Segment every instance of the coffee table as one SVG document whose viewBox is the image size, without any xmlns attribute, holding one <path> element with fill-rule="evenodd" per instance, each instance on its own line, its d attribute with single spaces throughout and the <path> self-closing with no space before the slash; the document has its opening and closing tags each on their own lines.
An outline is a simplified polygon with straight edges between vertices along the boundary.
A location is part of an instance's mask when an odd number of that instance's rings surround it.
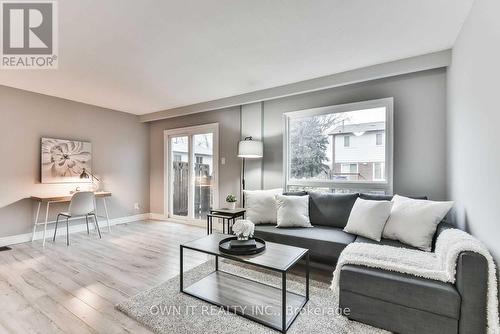
<svg viewBox="0 0 500 334">
<path fill-rule="evenodd" d="M 309 299 L 309 250 L 302 248 L 269 242 L 266 242 L 266 250 L 259 254 L 248 256 L 230 255 L 219 251 L 219 242 L 229 236 L 217 233 L 180 245 L 180 291 L 187 294 L 240 315 L 281 332 L 285 333 L 291 325 Z M 219 269 L 219 257 L 267 269 L 281 273 L 281 289 L 270 285 L 223 271 Z M 215 256 L 215 267 L 213 272 L 187 287 L 184 287 L 183 270 L 183 256 L 184 248 Z M 306 263 L 305 276 L 305 296 L 287 290 L 287 272 L 301 259 L 305 259 Z"/>
</svg>

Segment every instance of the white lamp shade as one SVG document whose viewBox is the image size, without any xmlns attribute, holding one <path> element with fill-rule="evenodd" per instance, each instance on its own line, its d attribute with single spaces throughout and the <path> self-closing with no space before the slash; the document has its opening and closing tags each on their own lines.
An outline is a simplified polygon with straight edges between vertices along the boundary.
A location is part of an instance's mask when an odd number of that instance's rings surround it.
<svg viewBox="0 0 500 334">
<path fill-rule="evenodd" d="M 238 151 L 238 157 L 245 158 L 262 158 L 263 156 L 263 144 L 261 141 L 251 140 L 244 140 L 239 142 Z"/>
</svg>

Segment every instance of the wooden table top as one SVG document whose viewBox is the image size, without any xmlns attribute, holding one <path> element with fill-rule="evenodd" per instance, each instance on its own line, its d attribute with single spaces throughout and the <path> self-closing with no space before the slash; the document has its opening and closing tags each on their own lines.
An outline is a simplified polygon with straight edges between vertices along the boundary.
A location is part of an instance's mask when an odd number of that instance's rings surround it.
<svg viewBox="0 0 500 334">
<path fill-rule="evenodd" d="M 41 202 L 70 202 L 73 194 L 68 194 L 66 195 L 50 195 L 34 196 L 30 196 L 30 199 Z M 113 194 L 111 192 L 103 191 L 97 191 L 99 192 L 95 192 L 95 196 L 98 197 L 109 197 Z"/>
<path fill-rule="evenodd" d="M 210 212 L 211 214 L 215 214 L 219 213 L 227 215 L 234 215 L 242 213 L 243 213 L 247 210 L 244 208 L 236 208 L 233 210 L 232 210 L 228 208 L 221 208 L 217 209 L 211 209 Z"/>
<path fill-rule="evenodd" d="M 188 248 L 211 254 L 233 259 L 238 261 L 245 262 L 274 270 L 286 271 L 305 255 L 308 251 L 308 249 L 287 245 L 270 242 L 266 241 L 266 249 L 261 253 L 253 255 L 232 255 L 224 253 L 219 250 L 219 242 L 224 239 L 231 237 L 231 235 L 215 233 L 183 244 L 181 246 Z"/>
</svg>

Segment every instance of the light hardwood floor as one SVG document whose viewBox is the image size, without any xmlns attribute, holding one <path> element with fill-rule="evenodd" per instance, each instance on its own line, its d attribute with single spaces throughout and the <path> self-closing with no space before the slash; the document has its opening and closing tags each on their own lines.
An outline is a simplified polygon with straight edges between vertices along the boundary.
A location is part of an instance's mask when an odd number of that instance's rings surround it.
<svg viewBox="0 0 500 334">
<path fill-rule="evenodd" d="M 114 305 L 138 293 L 173 277 L 179 273 L 179 244 L 204 236 L 207 231 L 203 228 L 170 222 L 145 221 L 113 226 L 112 233 L 103 233 L 103 239 L 99 240 L 93 230 L 89 236 L 86 232 L 71 234 L 70 239 L 71 245 L 67 248 L 63 234 L 56 239 L 56 243 L 48 242 L 44 249 L 39 241 L 15 245 L 11 251 L 0 252 L 0 333 L 151 333 L 138 323 L 115 309 Z M 185 270 L 203 263 L 208 259 L 207 255 L 186 251 L 184 261 Z M 329 280 L 328 273 L 313 273 L 312 279 Z"/>
</svg>

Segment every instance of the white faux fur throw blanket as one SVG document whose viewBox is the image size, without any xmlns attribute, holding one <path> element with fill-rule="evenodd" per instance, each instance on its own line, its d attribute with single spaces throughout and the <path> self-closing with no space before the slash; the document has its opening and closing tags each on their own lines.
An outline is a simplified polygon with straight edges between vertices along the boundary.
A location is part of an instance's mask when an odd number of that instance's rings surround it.
<svg viewBox="0 0 500 334">
<path fill-rule="evenodd" d="M 492 256 L 483 244 L 466 232 L 456 229 L 447 229 L 440 234 L 436 242 L 435 253 L 427 252 L 383 245 L 364 243 L 352 243 L 345 248 L 340 256 L 334 273 L 331 287 L 338 299 L 338 289 L 340 272 L 343 265 L 348 264 L 360 265 L 414 275 L 420 277 L 451 283 L 455 283 L 456 269 L 456 264 L 459 254 L 465 251 L 469 251 L 481 254 L 487 259 L 488 265 L 487 320 L 489 334 L 500 334 L 496 269 Z"/>
</svg>

